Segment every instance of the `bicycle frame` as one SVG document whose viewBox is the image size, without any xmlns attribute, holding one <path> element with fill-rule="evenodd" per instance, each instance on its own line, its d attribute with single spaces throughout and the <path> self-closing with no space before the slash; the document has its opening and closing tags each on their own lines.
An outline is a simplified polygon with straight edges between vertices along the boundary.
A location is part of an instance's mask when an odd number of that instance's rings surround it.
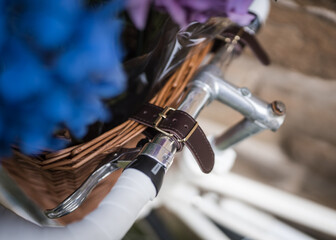
<svg viewBox="0 0 336 240">
<path fill-rule="evenodd" d="M 243 201 L 281 216 L 287 219 L 295 221 L 336 236 L 336 232 L 332 228 L 336 222 L 331 220 L 336 218 L 336 213 L 328 209 L 322 208 L 308 201 L 303 201 L 293 197 L 264 187 L 230 173 L 220 177 L 218 172 L 201 178 L 196 172 L 191 171 L 185 175 L 186 183 L 182 183 L 178 188 L 173 191 L 163 190 L 163 197 L 157 200 L 180 216 L 184 211 L 189 216 L 187 220 L 196 232 L 200 222 L 204 223 L 207 228 L 200 227 L 200 233 L 205 237 L 212 236 L 216 238 L 226 239 L 224 234 L 217 230 L 206 218 L 202 218 L 201 213 L 223 224 L 227 224 L 235 228 L 225 216 L 216 216 L 216 211 L 229 215 L 230 211 L 228 206 L 235 207 L 244 213 L 261 220 L 271 216 L 252 211 L 248 206 L 229 199 L 223 200 L 220 206 L 209 198 L 185 191 L 185 186 L 198 187 Z M 249 137 L 268 129 L 275 131 L 283 124 L 286 113 L 284 104 L 279 101 L 268 103 L 255 96 L 245 87 L 237 87 L 223 79 L 222 71 L 218 65 L 218 61 L 228 61 L 220 56 L 215 56 L 213 61 L 201 68 L 188 87 L 178 108 L 196 118 L 205 106 L 216 100 L 240 112 L 245 118 L 223 133 L 213 137 L 212 144 L 218 156 L 227 154 L 227 149 Z M 136 172 L 132 169 L 126 169 L 109 195 L 103 201 L 97 211 L 89 215 L 80 223 L 71 224 L 63 229 L 53 228 L 41 229 L 18 220 L 25 230 L 33 229 L 35 235 L 41 232 L 52 239 L 58 239 L 66 234 L 71 238 L 75 235 L 86 237 L 119 238 L 123 236 L 133 224 L 143 206 L 150 200 L 154 199 L 158 192 L 157 188 L 153 186 L 153 181 L 145 174 Z M 160 133 L 152 141 L 143 147 L 139 155 L 148 157 L 155 161 L 155 167 L 163 169 L 166 173 L 172 164 L 176 149 L 175 140 L 165 133 Z M 259 200 L 268 194 L 272 194 L 295 205 L 304 205 L 308 208 L 313 209 L 312 214 L 304 215 L 306 219 L 295 217 L 290 208 L 275 211 L 281 204 L 266 205 Z M 230 215 L 236 224 L 238 230 L 256 237 L 262 236 L 261 232 L 257 233 L 247 227 L 240 227 L 244 220 L 241 215 L 237 217 Z M 226 182 L 237 183 L 233 188 L 241 189 L 246 185 L 261 191 L 249 192 L 254 198 L 247 199 L 244 192 L 234 191 L 231 186 L 225 185 Z M 107 170 L 94 175 L 92 187 L 120 166 L 107 166 Z M 323 227 L 315 221 L 308 221 L 321 210 L 328 221 L 327 227 Z M 25 216 L 30 216 L 30 220 L 40 224 L 55 225 L 53 221 L 45 220 L 39 213 L 34 215 L 30 213 Z M 281 226 L 291 232 L 284 236 L 284 240 L 288 236 L 297 236 L 303 239 L 310 239 L 309 237 L 281 224 L 273 219 L 276 226 Z M 80 204 L 89 192 L 80 188 L 78 194 L 73 195 L 69 202 L 73 203 L 76 199 Z M 86 227 L 95 226 L 95 231 L 87 235 Z M 0 227 L 7 228 L 11 222 L 0 221 Z M 188 208 L 190 203 L 197 207 L 199 211 L 194 212 Z M 191 157 L 185 155 L 181 164 L 191 161 Z M 14 219 L 13 215 L 0 208 L 9 219 Z M 108 211 L 108 219 L 103 218 L 98 221 L 95 220 L 107 213 Z M 29 202 L 27 208 L 19 210 L 26 211 L 33 207 Z M 166 196 L 183 204 L 179 206 Z M 111 222 L 118 222 L 118 226 L 110 226 Z M 192 202 L 194 196 L 198 197 L 198 202 Z M 231 167 L 227 167 L 220 173 L 223 174 Z M 11 236 L 4 233 L 0 232 L 0 236 Z M 234 162 L 234 154 L 229 159 Z M 254 227 L 261 227 L 257 223 Z M 182 167 L 183 171 L 188 167 Z M 148 170 L 154 171 L 154 167 Z M 120 216 L 126 218 L 121 220 Z M 8 202 L 12 201 L 8 197 Z M 61 210 L 65 208 L 63 204 Z"/>
</svg>

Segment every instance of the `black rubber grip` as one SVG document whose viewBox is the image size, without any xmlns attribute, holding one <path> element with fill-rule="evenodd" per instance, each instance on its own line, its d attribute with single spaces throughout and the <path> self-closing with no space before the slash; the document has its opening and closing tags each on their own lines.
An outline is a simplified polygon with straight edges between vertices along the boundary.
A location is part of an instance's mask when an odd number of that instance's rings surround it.
<svg viewBox="0 0 336 240">
<path fill-rule="evenodd" d="M 156 189 L 156 195 L 157 195 L 162 185 L 164 174 L 165 176 L 165 170 L 162 164 L 159 163 L 159 162 L 152 158 L 146 155 L 139 155 L 136 160 L 131 163 L 126 167 L 136 169 L 142 172 L 150 178 L 152 182 Z"/>
</svg>

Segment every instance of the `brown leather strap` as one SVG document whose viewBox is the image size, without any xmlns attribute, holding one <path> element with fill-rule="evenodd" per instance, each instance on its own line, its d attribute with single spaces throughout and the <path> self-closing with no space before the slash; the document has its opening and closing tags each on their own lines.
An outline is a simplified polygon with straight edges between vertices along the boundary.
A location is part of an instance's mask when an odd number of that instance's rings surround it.
<svg viewBox="0 0 336 240">
<path fill-rule="evenodd" d="M 183 149 L 182 148 L 185 143 L 196 159 L 199 166 L 204 173 L 209 173 L 212 169 L 214 165 L 214 154 L 212 149 L 204 133 L 195 120 L 190 115 L 185 112 L 179 110 L 169 109 L 165 109 L 165 112 L 163 108 L 150 104 L 144 104 L 138 113 L 131 117 L 130 119 L 134 120 L 146 126 L 153 128 L 155 127 L 155 121 L 159 121 L 158 125 L 159 131 L 163 131 L 173 135 L 177 142 L 179 150 Z M 181 140 L 183 139 L 187 140 L 184 142 Z"/>
</svg>

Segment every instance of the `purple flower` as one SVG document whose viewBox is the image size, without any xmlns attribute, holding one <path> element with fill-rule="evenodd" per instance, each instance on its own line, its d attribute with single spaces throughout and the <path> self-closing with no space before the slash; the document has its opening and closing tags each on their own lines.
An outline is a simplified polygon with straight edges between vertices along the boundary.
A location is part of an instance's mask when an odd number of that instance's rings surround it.
<svg viewBox="0 0 336 240">
<path fill-rule="evenodd" d="M 247 12 L 252 0 L 127 0 L 127 8 L 131 18 L 137 28 L 143 29 L 145 26 L 150 5 L 153 3 L 155 8 L 169 13 L 172 19 L 182 27 L 193 21 L 197 21 L 203 23 L 211 17 L 216 16 L 228 17 L 234 22 L 240 25 L 246 25 L 255 17 Z"/>
<path fill-rule="evenodd" d="M 152 0 L 128 0 L 127 3 L 127 9 L 132 20 L 135 25 L 138 29 L 144 29 L 146 22 L 148 13 Z"/>
</svg>

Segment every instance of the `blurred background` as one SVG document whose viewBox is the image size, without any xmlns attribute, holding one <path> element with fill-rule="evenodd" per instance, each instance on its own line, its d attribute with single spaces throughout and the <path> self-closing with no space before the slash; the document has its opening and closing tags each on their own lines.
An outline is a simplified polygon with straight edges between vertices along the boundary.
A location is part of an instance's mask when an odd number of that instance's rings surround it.
<svg viewBox="0 0 336 240">
<path fill-rule="evenodd" d="M 271 65 L 266 67 L 260 64 L 250 50 L 246 49 L 243 55 L 234 61 L 225 74 L 227 80 L 240 87 L 248 87 L 253 94 L 269 102 L 273 100 L 282 100 L 287 106 L 287 115 L 284 125 L 275 133 L 266 131 L 233 147 L 237 153 L 237 158 L 232 171 L 239 174 L 327 206 L 336 210 L 336 133 L 334 129 L 336 124 L 336 49 L 335 45 L 336 33 L 336 2 L 332 0 L 279 0 L 276 2 L 272 1 L 270 14 L 265 26 L 261 30 L 257 37 L 261 44 L 268 53 L 272 61 Z M 209 133 L 215 133 L 224 126 L 229 126 L 241 119 L 241 115 L 215 102 L 202 112 L 200 119 L 200 125 Z M 196 238 L 193 234 L 187 235 L 186 230 L 176 217 L 172 216 L 164 209 L 160 209 L 161 217 L 169 219 L 170 225 L 176 234 L 175 239 Z M 297 226 L 311 234 L 318 239 L 334 239 L 330 237 L 315 233 Z M 124 239 L 132 239 L 132 231 Z"/>
<path fill-rule="evenodd" d="M 260 64 L 248 49 L 241 57 L 235 60 L 226 73 L 226 79 L 239 86 L 246 86 L 256 95 L 267 101 L 280 100 L 286 104 L 287 112 L 285 123 L 276 133 L 264 132 L 248 141 L 242 143 L 235 147 L 238 154 L 238 160 L 233 170 L 251 177 L 271 184 L 280 188 L 306 197 L 332 207 L 336 207 L 336 190 L 335 186 L 336 174 L 336 132 L 334 128 L 336 121 L 336 67 L 336 49 L 335 45 L 336 33 L 336 1 L 285 1 L 281 0 L 276 3 L 272 2 L 270 14 L 266 24 L 257 37 L 261 44 L 268 53 L 272 61 L 272 65 L 265 67 Z M 223 108 L 220 104 L 215 103 L 203 112 L 203 117 L 220 124 L 229 125 L 241 118 L 237 113 L 229 111 L 219 115 L 218 110 Z M 257 145 L 253 145 L 257 141 Z"/>
<path fill-rule="evenodd" d="M 287 108 L 287 116 L 284 124 L 277 133 L 267 132 L 262 133 L 251 141 L 258 141 L 262 148 L 258 151 L 261 156 L 248 153 L 249 148 L 259 148 L 247 143 L 236 147 L 238 154 L 238 161 L 233 170 L 284 189 L 334 208 L 336 207 L 336 190 L 335 186 L 336 172 L 336 132 L 334 128 L 336 121 L 336 67 L 336 50 L 335 46 L 336 32 L 336 2 L 331 0 L 319 1 L 310 0 L 298 1 L 282 0 L 271 4 L 271 11 L 267 23 L 258 36 L 259 41 L 268 53 L 272 61 L 271 66 L 265 67 L 259 64 L 250 52 L 246 51 L 244 55 L 233 63 L 227 74 L 227 79 L 240 86 L 248 86 L 253 93 L 266 100 L 270 101 L 276 99 L 283 101 Z M 263 152 L 269 152 L 272 159 L 263 158 Z M 225 124 L 229 123 L 224 117 L 216 120 Z M 212 113 L 210 108 L 208 114 Z"/>
</svg>

